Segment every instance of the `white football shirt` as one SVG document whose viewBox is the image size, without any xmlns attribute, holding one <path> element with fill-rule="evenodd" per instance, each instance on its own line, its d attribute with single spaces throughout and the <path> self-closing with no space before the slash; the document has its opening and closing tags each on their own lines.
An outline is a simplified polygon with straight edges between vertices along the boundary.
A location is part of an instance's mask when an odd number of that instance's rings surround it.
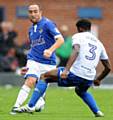
<svg viewBox="0 0 113 120">
<path fill-rule="evenodd" d="M 75 46 L 73 45 L 78 44 L 80 45 L 80 49 L 79 54 L 77 58 L 73 64 L 70 70 L 73 73 L 77 76 L 81 77 L 88 80 L 94 80 L 96 73 L 96 68 L 98 64 L 100 59 L 108 59 L 108 56 L 105 49 L 103 45 L 92 33 L 88 32 L 83 32 L 75 34 L 72 37 L 72 45 Z"/>
</svg>

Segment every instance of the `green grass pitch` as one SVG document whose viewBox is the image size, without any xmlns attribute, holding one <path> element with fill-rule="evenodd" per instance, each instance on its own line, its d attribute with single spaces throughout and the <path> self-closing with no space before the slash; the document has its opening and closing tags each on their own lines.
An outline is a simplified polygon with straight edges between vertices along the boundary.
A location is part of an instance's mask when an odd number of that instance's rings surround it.
<svg viewBox="0 0 113 120">
<path fill-rule="evenodd" d="M 56 87 L 51 87 L 47 90 L 46 99 L 46 104 L 45 108 L 42 112 L 38 113 L 31 114 L 25 113 L 21 114 L 11 115 L 9 113 L 12 106 L 15 101 L 16 98 L 19 90 L 19 88 L 16 88 L 6 89 L 2 87 L 0 87 L 0 120 L 97 120 L 113 120 L 113 90 L 105 90 L 95 89 L 91 88 L 89 91 L 93 94 L 98 104 L 105 115 L 105 117 L 97 118 L 94 117 L 92 113 L 89 109 L 82 101 L 74 92 L 74 89 L 70 90 Z"/>
</svg>

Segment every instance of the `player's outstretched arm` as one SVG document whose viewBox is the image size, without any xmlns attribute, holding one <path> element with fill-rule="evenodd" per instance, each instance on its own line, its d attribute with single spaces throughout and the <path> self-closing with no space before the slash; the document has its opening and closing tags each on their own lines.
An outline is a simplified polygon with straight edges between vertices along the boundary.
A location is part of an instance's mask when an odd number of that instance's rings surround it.
<svg viewBox="0 0 113 120">
<path fill-rule="evenodd" d="M 67 63 L 64 71 L 62 72 L 61 77 L 61 78 L 65 78 L 63 79 L 67 78 L 68 73 L 72 65 L 75 61 L 79 53 L 80 45 L 76 44 L 75 43 L 73 50 L 73 51 Z"/>
<path fill-rule="evenodd" d="M 101 60 L 102 63 L 104 67 L 104 69 L 100 75 L 95 79 L 97 80 L 94 80 L 94 84 L 95 86 L 99 86 L 103 78 L 104 78 L 109 74 L 110 70 L 111 70 L 109 61 L 107 60 Z"/>
</svg>

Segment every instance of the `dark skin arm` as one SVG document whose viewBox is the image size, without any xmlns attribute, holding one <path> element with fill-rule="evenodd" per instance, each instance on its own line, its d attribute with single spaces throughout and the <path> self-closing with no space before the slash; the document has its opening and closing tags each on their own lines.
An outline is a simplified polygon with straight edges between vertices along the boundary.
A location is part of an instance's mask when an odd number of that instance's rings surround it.
<svg viewBox="0 0 113 120">
<path fill-rule="evenodd" d="M 72 65 L 75 61 L 78 56 L 80 47 L 80 46 L 81 45 L 75 44 L 73 48 L 73 51 L 68 61 L 64 70 L 61 75 L 61 78 L 65 78 L 63 79 L 67 78 L 67 76 Z"/>
<path fill-rule="evenodd" d="M 111 69 L 110 68 L 110 64 L 108 60 L 101 60 L 103 67 L 104 65 L 104 70 L 102 72 L 99 76 L 98 75 L 95 81 L 94 79 L 94 84 L 95 86 L 99 86 L 101 83 L 102 79 L 104 79 L 109 73 Z"/>
</svg>

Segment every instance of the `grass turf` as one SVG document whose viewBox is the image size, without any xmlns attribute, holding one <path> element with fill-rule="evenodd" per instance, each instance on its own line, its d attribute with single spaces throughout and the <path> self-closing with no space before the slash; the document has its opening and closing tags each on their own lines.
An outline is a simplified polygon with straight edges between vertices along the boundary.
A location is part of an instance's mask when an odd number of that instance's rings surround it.
<svg viewBox="0 0 113 120">
<path fill-rule="evenodd" d="M 45 108 L 42 112 L 38 113 L 31 114 L 25 113 L 21 114 L 11 115 L 9 113 L 13 104 L 14 104 L 16 98 L 19 90 L 19 88 L 17 88 L 5 89 L 4 87 L 0 87 L 0 120 L 97 120 L 95 119 L 102 120 L 113 120 L 113 90 L 105 90 L 95 89 L 91 88 L 89 91 L 93 94 L 99 106 L 104 113 L 105 115 L 105 117 L 97 118 L 95 118 L 91 111 L 89 109 L 78 96 L 74 93 L 74 89 L 71 90 L 67 89 L 52 87 L 51 87 L 47 90 L 46 99 L 46 104 Z"/>
</svg>

